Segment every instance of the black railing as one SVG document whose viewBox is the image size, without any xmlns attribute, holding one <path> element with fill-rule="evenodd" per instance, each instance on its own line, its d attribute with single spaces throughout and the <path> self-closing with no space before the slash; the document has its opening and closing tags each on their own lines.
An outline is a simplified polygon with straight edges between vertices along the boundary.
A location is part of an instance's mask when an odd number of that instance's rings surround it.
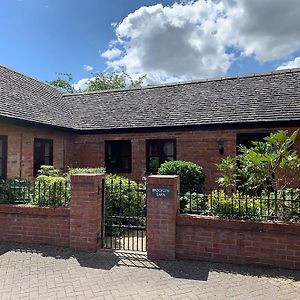
<svg viewBox="0 0 300 300">
<path fill-rule="evenodd" d="M 145 185 L 134 182 L 127 179 L 121 179 L 117 178 L 107 179 L 106 184 L 105 230 L 105 236 L 103 244 L 104 248 L 129 250 L 136 251 L 146 251 L 146 190 Z"/>
<path fill-rule="evenodd" d="M 65 181 L 55 182 L 48 182 L 34 181 L 19 179 L 10 179 L 6 180 L 0 180 L 0 204 L 30 204 L 42 206 L 69 206 L 70 198 L 70 186 L 69 182 Z"/>
<path fill-rule="evenodd" d="M 181 195 L 180 200 L 181 213 L 188 213 L 204 215 L 210 215 L 230 218 L 245 219 L 268 220 L 295 221 L 300 221 L 300 190 L 296 189 L 290 189 L 286 190 L 272 192 L 268 191 L 257 194 L 253 193 L 247 193 L 239 191 L 217 190 L 212 190 L 208 193 L 197 193 L 189 192 Z"/>
</svg>

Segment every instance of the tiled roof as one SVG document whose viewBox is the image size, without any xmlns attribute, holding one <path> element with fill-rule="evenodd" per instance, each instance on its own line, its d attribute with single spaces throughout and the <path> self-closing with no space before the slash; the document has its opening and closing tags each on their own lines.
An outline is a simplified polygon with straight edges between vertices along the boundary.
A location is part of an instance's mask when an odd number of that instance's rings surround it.
<svg viewBox="0 0 300 300">
<path fill-rule="evenodd" d="M 63 94 L 53 87 L 49 85 L 10 69 L 0 65 L 0 116 L 1 116 L 44 124 L 62 127 L 69 127 L 73 123 L 70 109 L 66 106 L 62 100 L 62 96 Z"/>
<path fill-rule="evenodd" d="M 27 120 L 31 118 L 38 122 L 81 130 L 100 130 L 182 126 L 189 125 L 204 125 L 282 121 L 300 120 L 300 69 L 286 70 L 248 76 L 216 79 L 170 84 L 126 90 L 120 90 L 73 94 L 62 94 L 51 87 L 20 74 L 12 76 L 10 70 L 0 67 L 0 102 L 4 100 L 11 104 L 5 108 L 4 113 L 10 116 Z M 0 114 L 3 116 L 3 109 L 1 105 Z M 15 106 L 19 106 L 18 111 L 15 110 Z"/>
</svg>

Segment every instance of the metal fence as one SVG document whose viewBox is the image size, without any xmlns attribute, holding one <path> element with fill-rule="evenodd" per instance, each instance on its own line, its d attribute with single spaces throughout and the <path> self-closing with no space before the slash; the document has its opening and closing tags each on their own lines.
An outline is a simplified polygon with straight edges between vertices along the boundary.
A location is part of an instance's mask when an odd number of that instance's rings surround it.
<svg viewBox="0 0 300 300">
<path fill-rule="evenodd" d="M 181 212 L 204 215 L 210 215 L 230 218 L 245 219 L 268 220 L 295 221 L 300 221 L 300 190 L 296 189 L 287 189 L 289 190 L 275 191 L 263 191 L 258 194 L 252 193 L 247 193 L 239 191 L 217 190 L 212 190 L 208 193 L 198 193 L 188 192 L 184 194 L 181 194 L 180 201 Z"/>
<path fill-rule="evenodd" d="M 117 177 L 106 180 L 106 194 L 104 223 L 105 227 L 105 237 L 103 243 L 103 248 L 137 251 L 146 251 L 146 189 L 145 184 L 140 184 L 125 178 L 121 179 Z"/>
<path fill-rule="evenodd" d="M 0 204 L 30 204 L 42 206 L 69 206 L 70 198 L 70 183 L 67 181 L 61 181 L 57 182 L 53 181 L 46 182 L 25 180 L 21 179 L 9 179 L 7 180 L 0 180 Z"/>
</svg>

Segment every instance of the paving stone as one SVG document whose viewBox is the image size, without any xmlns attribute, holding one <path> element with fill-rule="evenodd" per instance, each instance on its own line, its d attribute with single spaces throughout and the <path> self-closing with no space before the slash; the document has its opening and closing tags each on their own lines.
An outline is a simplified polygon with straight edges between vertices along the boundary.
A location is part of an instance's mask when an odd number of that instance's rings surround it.
<svg viewBox="0 0 300 300">
<path fill-rule="evenodd" d="M 195 261 L 149 261 L 143 253 L 107 252 L 100 252 L 93 254 L 75 252 L 68 249 L 36 245 L 24 245 L 9 243 L 0 244 L 0 299 L 102 299 L 106 300 L 133 299 L 164 299 L 168 300 L 173 299 L 300 299 L 300 271 L 295 271 L 282 269 L 250 266 L 243 266 Z"/>
</svg>

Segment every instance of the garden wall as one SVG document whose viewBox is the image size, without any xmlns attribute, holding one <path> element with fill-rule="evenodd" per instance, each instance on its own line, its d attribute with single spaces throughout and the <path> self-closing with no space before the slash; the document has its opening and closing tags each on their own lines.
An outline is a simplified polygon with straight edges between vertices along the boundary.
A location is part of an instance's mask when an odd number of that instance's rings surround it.
<svg viewBox="0 0 300 300">
<path fill-rule="evenodd" d="M 33 207 L 17 205 L 8 205 L 0 204 L 0 241 L 13 241 L 17 242 L 40 243 L 59 246 L 69 246 L 70 226 L 70 209 L 62 207 L 58 208 L 48 207 Z"/>
<path fill-rule="evenodd" d="M 78 250 L 93 252 L 97 251 L 97 246 L 102 237 L 103 231 L 101 227 L 102 221 L 102 182 L 104 175 L 91 174 L 71 175 L 71 193 L 70 208 L 64 207 L 42 207 L 26 205 L 0 204 L 0 241 L 7 241 L 33 243 L 39 243 L 51 245 L 69 247 L 73 249 Z"/>
<path fill-rule="evenodd" d="M 179 177 L 175 176 L 156 175 L 148 177 L 147 192 L 147 252 L 149 259 L 178 259 L 205 260 L 220 262 L 247 264 L 255 264 L 296 269 L 300 269 L 300 223 L 266 222 L 260 221 L 227 219 L 223 218 L 179 213 Z"/>
<path fill-rule="evenodd" d="M 176 257 L 183 259 L 201 259 L 224 262 L 241 263 L 250 263 L 297 269 L 300 269 L 300 223 L 261 222 L 224 219 L 213 217 L 183 214 L 177 216 L 176 223 Z"/>
</svg>

